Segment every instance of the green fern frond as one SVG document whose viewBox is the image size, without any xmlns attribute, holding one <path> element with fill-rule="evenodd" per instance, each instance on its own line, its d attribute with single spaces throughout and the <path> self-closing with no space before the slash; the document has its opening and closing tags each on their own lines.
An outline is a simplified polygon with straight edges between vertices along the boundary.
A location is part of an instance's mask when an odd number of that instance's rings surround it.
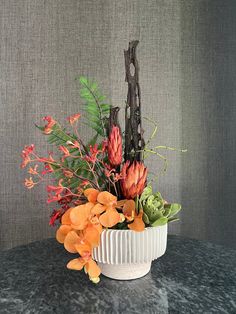
<svg viewBox="0 0 236 314">
<path fill-rule="evenodd" d="M 105 124 L 105 120 L 108 116 L 110 111 L 110 105 L 103 102 L 106 98 L 100 91 L 96 83 L 90 81 L 84 77 L 78 77 L 79 81 L 82 86 L 80 93 L 81 98 L 84 100 L 84 110 L 86 113 L 86 118 L 88 122 L 88 126 L 95 130 L 98 135 L 105 137 L 106 135 Z"/>
</svg>

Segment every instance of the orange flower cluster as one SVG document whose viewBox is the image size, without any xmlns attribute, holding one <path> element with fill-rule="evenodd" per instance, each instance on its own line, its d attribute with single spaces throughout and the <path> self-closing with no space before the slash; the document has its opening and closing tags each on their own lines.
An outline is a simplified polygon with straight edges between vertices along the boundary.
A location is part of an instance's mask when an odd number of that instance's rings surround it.
<svg viewBox="0 0 236 314">
<path fill-rule="evenodd" d="M 145 227 L 142 218 L 143 212 L 141 211 L 137 215 L 135 209 L 135 202 L 132 200 L 125 200 L 117 201 L 117 197 L 106 191 L 101 192 L 92 188 L 84 190 L 84 194 L 87 198 L 88 202 L 84 204 L 68 209 L 62 217 L 61 221 L 61 225 L 57 231 L 56 237 L 59 243 L 63 243 L 66 250 L 71 253 L 79 253 L 80 257 L 72 260 L 67 264 L 67 268 L 75 270 L 80 270 L 84 268 L 88 274 L 91 281 L 95 283 L 99 282 L 100 269 L 96 263 L 92 258 L 92 249 L 98 246 L 100 242 L 100 236 L 103 228 L 110 228 L 114 226 L 118 223 L 127 220 L 129 229 L 136 231 L 143 231 Z"/>
</svg>

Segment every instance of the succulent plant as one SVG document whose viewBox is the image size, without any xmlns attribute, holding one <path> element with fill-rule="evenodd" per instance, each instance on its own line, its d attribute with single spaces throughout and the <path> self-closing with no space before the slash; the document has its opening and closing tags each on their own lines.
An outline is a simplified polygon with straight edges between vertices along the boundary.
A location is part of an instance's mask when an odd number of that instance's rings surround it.
<svg viewBox="0 0 236 314">
<path fill-rule="evenodd" d="M 140 198 L 140 203 L 142 207 L 144 212 L 143 217 L 143 219 L 146 225 L 150 225 L 153 227 L 163 225 L 169 222 L 178 220 L 178 218 L 174 217 L 180 210 L 181 209 L 181 205 L 176 203 L 168 204 L 166 202 L 162 197 L 160 192 L 156 192 L 154 195 L 151 186 L 147 186 L 143 191 L 143 192 Z"/>
</svg>

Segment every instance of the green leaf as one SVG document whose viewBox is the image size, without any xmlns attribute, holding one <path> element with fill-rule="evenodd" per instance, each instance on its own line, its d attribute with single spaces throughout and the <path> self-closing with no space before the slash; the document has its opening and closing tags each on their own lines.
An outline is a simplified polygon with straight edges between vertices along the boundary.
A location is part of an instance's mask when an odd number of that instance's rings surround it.
<svg viewBox="0 0 236 314">
<path fill-rule="evenodd" d="M 87 85 L 88 83 L 87 78 L 82 76 L 78 78 L 80 79 L 79 80 L 82 85 Z"/>
<path fill-rule="evenodd" d="M 142 193 L 140 198 L 140 202 L 142 202 L 148 198 L 148 197 L 152 195 L 152 186 L 148 186 L 144 188 L 143 193 Z"/>
<path fill-rule="evenodd" d="M 176 215 L 181 209 L 181 205 L 176 203 L 172 203 L 174 204 L 170 204 L 170 208 L 171 212 L 169 216 L 170 217 L 172 217 Z"/>
<path fill-rule="evenodd" d="M 94 104 L 88 103 L 85 108 L 85 105 L 84 107 L 87 112 L 88 113 L 92 116 L 96 116 L 97 117 L 99 116 L 99 112 L 97 108 L 97 107 L 94 106 Z"/>
<path fill-rule="evenodd" d="M 158 219 L 150 225 L 153 227 L 165 225 L 168 221 L 168 218 L 164 217 L 162 217 Z"/>
<path fill-rule="evenodd" d="M 100 104 L 102 111 L 104 114 L 107 113 L 109 114 L 110 110 L 110 105 L 108 104 Z"/>
<path fill-rule="evenodd" d="M 112 229 L 124 230 L 128 229 L 127 226 L 127 225 L 126 221 L 125 221 L 121 223 L 117 223 Z"/>
<path fill-rule="evenodd" d="M 103 137 L 106 137 L 105 122 L 104 122 L 106 117 L 108 117 L 110 110 L 110 105 L 104 103 L 105 97 L 100 92 L 98 87 L 96 83 L 88 80 L 88 79 L 84 77 L 80 77 L 79 80 L 82 86 L 80 90 L 80 95 L 81 97 L 84 101 L 84 106 L 83 106 L 86 113 L 86 119 L 88 120 L 88 124 L 92 129 L 96 131 L 97 134 Z"/>
<path fill-rule="evenodd" d="M 168 223 L 176 221 L 179 221 L 181 219 L 177 218 L 171 217 L 173 218 L 168 218 Z"/>
<path fill-rule="evenodd" d="M 149 225 L 150 223 L 149 219 L 145 212 L 143 212 L 143 220 L 145 224 Z"/>
<path fill-rule="evenodd" d="M 94 129 L 98 135 L 102 136 L 102 137 L 104 136 L 104 132 L 102 128 L 103 127 L 99 127 L 101 126 L 94 124 L 96 123 L 92 123 L 90 120 L 90 123 L 84 123 L 84 125 L 86 125 Z"/>
<path fill-rule="evenodd" d="M 72 189 L 78 188 L 80 181 L 78 178 L 72 178 L 69 182 L 68 186 L 71 190 Z"/>
<path fill-rule="evenodd" d="M 171 208 L 165 208 L 164 211 L 163 216 L 168 217 L 171 213 Z"/>
<path fill-rule="evenodd" d="M 84 88 L 80 90 L 80 94 L 81 98 L 83 98 L 87 100 L 88 101 L 92 101 L 90 102 L 94 101 L 94 97 L 93 96 L 87 89 Z"/>
<path fill-rule="evenodd" d="M 44 131 L 44 127 L 39 126 L 36 124 L 35 123 L 36 128 L 37 128 L 42 131 Z"/>
</svg>

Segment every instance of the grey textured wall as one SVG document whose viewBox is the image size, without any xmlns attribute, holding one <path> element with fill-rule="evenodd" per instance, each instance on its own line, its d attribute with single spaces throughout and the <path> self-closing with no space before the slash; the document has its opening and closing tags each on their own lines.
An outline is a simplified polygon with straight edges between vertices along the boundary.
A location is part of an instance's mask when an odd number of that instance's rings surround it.
<svg viewBox="0 0 236 314">
<path fill-rule="evenodd" d="M 219 243 L 236 248 L 236 213 L 234 205 L 236 201 L 236 147 L 235 143 L 236 123 L 236 1 L 193 1 L 181 1 L 181 90 L 180 99 L 182 106 L 182 142 L 188 146 L 189 153 L 183 157 L 181 174 L 182 178 L 182 203 L 187 212 L 182 215 L 181 231 L 182 234 Z"/>
<path fill-rule="evenodd" d="M 235 129 L 233 116 L 235 93 L 235 23 L 236 11 L 234 1 L 222 1 L 120 0 L 86 1 L 69 0 L 65 1 L 57 0 L 42 1 L 38 0 L 0 0 L 0 98 L 1 113 L 0 130 L 1 151 L 0 164 L 1 173 L 0 210 L 0 248 L 6 248 L 54 235 L 54 231 L 48 225 L 49 212 L 45 201 L 46 193 L 43 187 L 28 191 L 21 185 L 25 175 L 19 169 L 19 154 L 24 144 L 35 143 L 41 153 L 48 151 L 44 138 L 34 129 L 33 121 L 39 122 L 42 116 L 49 114 L 60 120 L 70 114 L 80 111 L 78 87 L 74 81 L 75 76 L 82 74 L 96 79 L 114 105 L 124 105 L 127 87 L 124 81 L 124 70 L 123 51 L 130 39 L 139 39 L 140 43 L 138 52 L 141 69 L 141 85 L 143 101 L 143 115 L 157 121 L 159 126 L 158 135 L 153 145 L 161 144 L 179 147 L 188 147 L 189 151 L 185 156 L 177 153 L 168 153 L 169 163 L 168 174 L 159 177 L 158 188 L 167 199 L 183 203 L 184 209 L 181 216 L 181 223 L 170 226 L 170 232 L 231 245 L 235 245 L 233 224 L 234 178 L 234 157 L 235 147 L 233 135 Z M 162 167 L 161 160 L 152 158 L 147 162 L 151 170 L 159 173 Z M 81 130 L 82 136 L 88 137 L 89 132 L 83 126 Z M 146 136 L 150 135 L 151 127 L 146 123 Z"/>
</svg>

